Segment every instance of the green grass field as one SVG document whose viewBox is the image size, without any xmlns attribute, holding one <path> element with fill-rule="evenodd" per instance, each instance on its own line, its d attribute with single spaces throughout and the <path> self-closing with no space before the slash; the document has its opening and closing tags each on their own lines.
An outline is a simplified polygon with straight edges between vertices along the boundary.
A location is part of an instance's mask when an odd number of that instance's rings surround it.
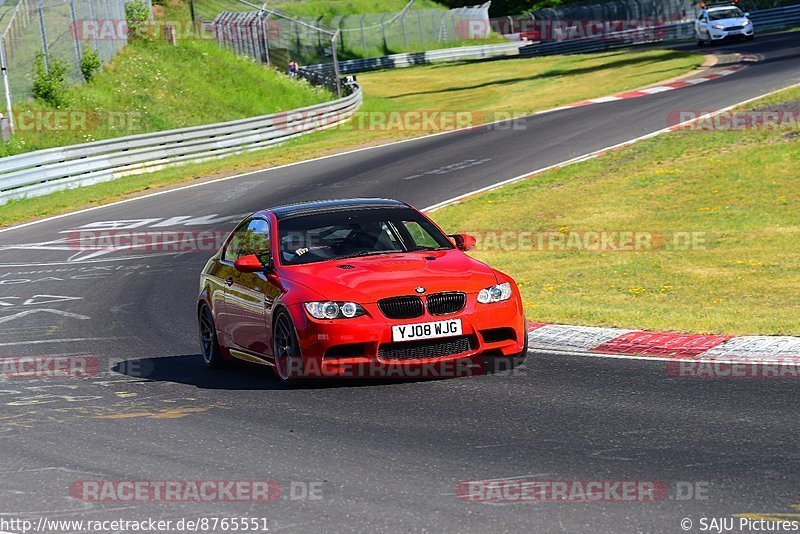
<svg viewBox="0 0 800 534">
<path fill-rule="evenodd" d="M 795 128 L 770 131 L 684 131 L 648 140 L 593 160 L 551 171 L 473 198 L 433 213 L 435 218 L 448 231 L 474 231 L 483 241 L 475 256 L 514 276 L 520 282 L 529 320 L 546 322 L 724 334 L 800 335 L 800 175 L 796 172 L 800 154 L 800 132 Z M 592 250 L 569 238 L 587 236 L 587 232 L 635 232 L 651 237 L 651 247 L 641 246 L 638 251 Z M 754 104 L 752 108 L 800 99 L 799 88 Z M 509 234 L 503 246 L 501 231 Z"/>
<path fill-rule="evenodd" d="M 580 54 L 565 56 L 551 56 L 529 59 L 495 60 L 454 64 L 434 64 L 410 69 L 388 70 L 358 76 L 367 96 L 398 109 L 441 109 L 519 115 L 578 101 L 593 96 L 605 96 L 624 89 L 647 85 L 688 72 L 702 64 L 703 57 L 695 54 L 664 50 L 627 50 L 595 54 Z"/>
<path fill-rule="evenodd" d="M 622 53 L 483 62 L 421 67 L 364 74 L 359 77 L 366 95 L 361 117 L 372 115 L 385 118 L 394 112 L 428 110 L 474 112 L 475 124 L 490 120 L 499 112 L 505 114 L 524 114 L 574 101 L 601 96 L 639 86 L 688 71 L 703 61 L 700 56 L 656 51 L 627 53 L 625 64 L 620 64 Z M 315 134 L 289 142 L 277 148 L 196 164 L 192 164 L 46 196 L 12 202 L 0 208 L 0 225 L 8 225 L 82 207 L 106 203 L 159 188 L 283 164 L 346 150 L 441 131 L 430 127 L 407 130 L 351 127 Z M 234 118 L 217 97 L 234 98 L 211 90 L 206 95 L 196 96 L 220 120 Z M 171 70 L 156 76 L 162 88 L 181 83 L 182 70 Z M 250 85 L 241 85 L 229 90 L 246 96 Z M 277 77 L 293 89 L 295 82 L 272 73 L 266 74 Z M 191 119 L 192 104 L 182 104 L 189 107 L 183 116 Z M 247 68 L 263 69 L 239 58 Z M 279 97 L 266 88 L 266 99 Z M 141 109 L 134 98 L 130 111 Z M 170 107 L 173 119 L 181 115 Z M 263 105 L 254 98 L 249 106 Z"/>
<path fill-rule="evenodd" d="M 198 125 L 250 117 L 304 106 L 329 100 L 331 95 L 300 80 L 293 80 L 268 68 L 219 48 L 216 43 L 205 41 L 186 41 L 176 48 L 161 42 L 135 42 L 127 47 L 89 84 L 74 86 L 70 91 L 65 109 L 89 116 L 84 129 L 77 120 L 73 126 L 51 131 L 36 129 L 34 125 L 26 132 L 22 123 L 10 143 L 0 145 L 0 156 L 33 150 L 125 135 Z M 50 107 L 40 102 L 29 101 L 15 104 L 16 115 L 33 117 Z"/>
<path fill-rule="evenodd" d="M 279 0 L 267 3 L 270 9 L 276 9 L 296 17 L 322 17 L 327 20 L 339 16 L 373 13 L 389 13 L 401 11 L 407 4 L 408 0 Z M 241 11 L 248 10 L 253 8 L 236 0 L 194 0 L 195 13 L 208 20 L 221 11 Z M 189 11 L 189 0 L 161 0 L 155 2 L 157 15 L 165 13 L 172 18 L 187 18 Z M 444 6 L 432 0 L 415 0 L 412 9 L 446 9 Z M 262 5 L 257 2 L 250 2 L 256 5 Z"/>
<path fill-rule="evenodd" d="M 269 5 L 296 16 L 305 17 L 315 17 L 332 18 L 337 16 L 368 13 L 389 13 L 401 11 L 407 4 L 407 0 L 294 0 L 296 1 L 278 0 L 277 2 L 271 3 Z M 415 0 L 413 9 L 446 9 L 442 5 L 431 0 Z"/>
</svg>

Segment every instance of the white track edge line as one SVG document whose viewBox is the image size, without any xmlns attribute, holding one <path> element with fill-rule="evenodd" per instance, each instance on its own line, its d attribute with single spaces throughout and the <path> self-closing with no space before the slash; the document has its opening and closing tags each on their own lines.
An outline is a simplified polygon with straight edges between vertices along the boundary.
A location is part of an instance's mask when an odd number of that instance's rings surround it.
<svg viewBox="0 0 800 534">
<path fill-rule="evenodd" d="M 796 83 L 783 88 L 777 89 L 737 103 L 678 124 L 646 134 L 636 138 L 590 152 L 574 158 L 529 172 L 452 198 L 432 205 L 421 210 L 429 213 L 458 202 L 466 198 L 511 184 L 553 169 L 596 158 L 607 152 L 667 133 L 678 130 L 683 126 L 724 113 L 730 110 L 770 96 L 777 93 L 799 87 L 800 83 Z"/>
</svg>

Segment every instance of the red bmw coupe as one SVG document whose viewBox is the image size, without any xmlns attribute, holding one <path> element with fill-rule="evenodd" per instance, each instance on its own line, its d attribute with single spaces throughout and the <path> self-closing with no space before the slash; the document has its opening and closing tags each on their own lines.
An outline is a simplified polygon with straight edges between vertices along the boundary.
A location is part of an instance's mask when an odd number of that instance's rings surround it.
<svg viewBox="0 0 800 534">
<path fill-rule="evenodd" d="M 475 239 L 463 234 L 449 236 L 418 210 L 400 201 L 381 199 L 350 199 L 293 204 L 257 212 L 242 221 L 202 271 L 197 312 L 199 322 L 203 360 L 208 367 L 217 367 L 232 359 L 239 359 L 273 366 L 280 379 L 287 382 L 304 377 L 363 376 L 451 376 L 491 362 L 507 362 L 509 368 L 525 359 L 527 344 L 523 306 L 514 280 L 463 253 L 474 246 Z"/>
</svg>

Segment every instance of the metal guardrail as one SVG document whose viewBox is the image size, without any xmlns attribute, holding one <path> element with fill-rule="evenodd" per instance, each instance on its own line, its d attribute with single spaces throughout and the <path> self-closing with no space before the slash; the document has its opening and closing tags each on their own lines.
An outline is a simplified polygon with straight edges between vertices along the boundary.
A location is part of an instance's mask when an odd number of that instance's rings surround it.
<svg viewBox="0 0 800 534">
<path fill-rule="evenodd" d="M 767 9 L 750 12 L 750 18 L 753 22 L 755 30 L 791 28 L 800 25 L 800 4 L 796 4 L 779 8 Z"/>
<path fill-rule="evenodd" d="M 284 112 L 216 124 L 142 134 L 43 150 L 0 158 L 0 206 L 13 199 L 38 196 L 61 190 L 108 181 L 130 175 L 144 173 L 179 164 L 203 161 L 235 153 L 250 151 L 281 143 L 294 138 L 341 124 L 353 116 L 362 103 L 362 91 L 354 84 L 351 94 L 337 100 Z"/>
<path fill-rule="evenodd" d="M 531 57 L 548 55 L 598 52 L 618 48 L 659 43 L 677 42 L 690 40 L 694 38 L 693 22 L 678 23 L 610 33 L 598 36 L 549 42 L 541 42 L 529 45 L 520 49 L 520 57 Z"/>
<path fill-rule="evenodd" d="M 340 61 L 340 73 L 345 74 L 351 74 L 366 71 L 388 68 L 400 68 L 437 62 L 487 58 L 506 56 L 517 56 L 518 50 L 527 43 L 515 41 L 493 45 L 481 45 L 433 50 L 424 52 L 395 54 L 371 58 Z M 328 64 L 318 64 L 302 67 L 309 71 L 330 73 L 332 66 Z"/>
</svg>

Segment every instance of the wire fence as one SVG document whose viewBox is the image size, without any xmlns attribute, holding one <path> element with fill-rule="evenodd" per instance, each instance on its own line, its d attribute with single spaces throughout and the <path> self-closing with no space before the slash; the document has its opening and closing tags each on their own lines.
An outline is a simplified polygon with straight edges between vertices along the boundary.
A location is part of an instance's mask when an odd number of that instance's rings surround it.
<svg viewBox="0 0 800 534">
<path fill-rule="evenodd" d="M 282 50 L 283 54 L 303 65 L 331 62 L 334 51 L 327 36 L 338 33 L 336 53 L 340 59 L 348 59 L 381 56 L 393 53 L 417 51 L 438 48 L 473 39 L 481 39 L 488 36 L 488 5 L 450 10 L 427 9 L 414 11 L 412 0 L 401 12 L 339 16 L 335 17 L 297 18 L 269 7 L 258 10 L 230 9 L 214 16 L 210 25 L 221 43 L 235 50 L 259 59 L 271 56 L 262 48 Z M 220 0 L 194 0 L 195 17 L 202 23 L 207 21 L 209 1 L 216 2 Z M 260 43 L 260 47 L 254 45 L 253 41 Z M 481 19 L 485 23 L 475 23 Z"/>
<path fill-rule="evenodd" d="M 125 0 L 19 0 L 11 4 L 7 3 L 7 8 L 0 19 L 0 60 L 3 69 L 5 105 L 8 117 L 13 101 L 31 98 L 34 80 L 33 66 L 37 53 L 42 53 L 45 67 L 48 71 L 58 62 L 66 67 L 66 78 L 73 83 L 82 80 L 81 59 L 90 48 L 97 52 L 99 59 L 106 64 L 127 42 L 127 27 L 125 21 Z M 151 0 L 145 0 L 145 4 L 149 10 Z"/>
<path fill-rule="evenodd" d="M 543 9 L 532 12 L 535 19 L 544 20 L 657 20 L 664 23 L 684 21 L 694 17 L 699 2 L 692 0 L 612 0 L 601 2 L 581 2 L 567 5 L 557 8 Z"/>
</svg>

